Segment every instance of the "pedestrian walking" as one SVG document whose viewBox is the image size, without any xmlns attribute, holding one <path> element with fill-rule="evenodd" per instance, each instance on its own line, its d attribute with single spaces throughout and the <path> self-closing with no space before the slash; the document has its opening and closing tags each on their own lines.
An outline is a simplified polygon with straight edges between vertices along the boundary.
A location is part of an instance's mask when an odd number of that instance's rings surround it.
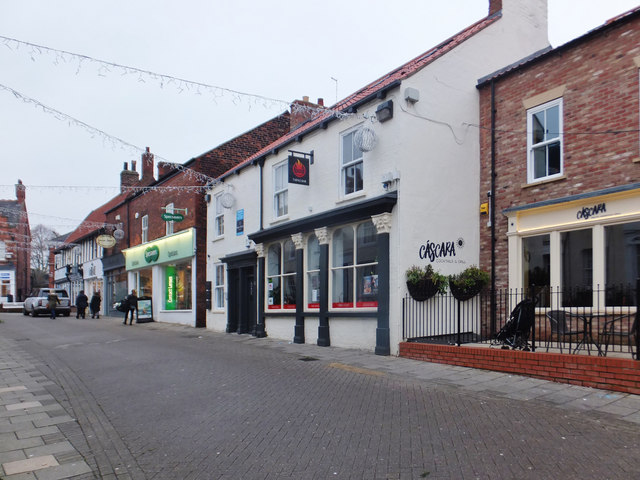
<svg viewBox="0 0 640 480">
<path fill-rule="evenodd" d="M 90 303 L 91 318 L 99 318 L 101 303 L 101 299 L 100 290 L 96 290 L 98 291 L 94 292 L 91 298 Z"/>
<path fill-rule="evenodd" d="M 48 294 L 47 301 L 47 307 L 50 311 L 50 318 L 55 320 L 56 316 L 56 308 L 57 306 L 60 302 L 58 296 L 54 293 L 53 292 Z"/>
<path fill-rule="evenodd" d="M 81 290 L 76 298 L 76 318 L 85 318 L 85 312 L 88 305 L 88 297 L 85 295 L 84 290 Z"/>
<path fill-rule="evenodd" d="M 132 325 L 134 318 L 135 313 L 137 310 L 137 294 L 135 289 L 131 290 L 131 294 L 126 297 L 126 301 L 128 306 L 127 310 L 125 312 L 125 316 L 123 324 L 127 325 L 126 324 L 128 315 L 130 315 L 129 320 L 129 325 Z"/>
</svg>

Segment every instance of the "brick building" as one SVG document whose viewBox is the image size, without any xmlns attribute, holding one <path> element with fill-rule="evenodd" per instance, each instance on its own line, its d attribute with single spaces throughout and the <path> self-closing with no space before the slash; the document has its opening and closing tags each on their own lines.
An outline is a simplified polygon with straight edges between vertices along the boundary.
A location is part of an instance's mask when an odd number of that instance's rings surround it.
<svg viewBox="0 0 640 480">
<path fill-rule="evenodd" d="M 481 266 L 489 269 L 493 266 L 496 287 L 525 288 L 544 288 L 540 306 L 568 306 L 597 308 L 634 304 L 633 286 L 640 273 L 640 164 L 639 129 L 640 8 L 636 8 L 609 21 L 602 26 L 558 48 L 544 51 L 480 80 L 479 85 L 481 112 L 481 179 L 480 202 L 491 202 L 490 214 L 483 217 L 480 228 Z"/>
<path fill-rule="evenodd" d="M 0 200 L 0 303 L 24 300 L 29 293 L 31 288 L 30 247 L 31 239 L 25 197 L 25 187 L 19 179 L 16 188 L 16 200 Z"/>
<path fill-rule="evenodd" d="M 151 299 L 146 303 L 153 311 L 153 319 L 201 327 L 205 327 L 206 267 L 206 220 L 207 185 L 215 182 L 215 178 L 289 131 L 290 114 L 286 112 L 258 126 L 179 166 L 158 162 L 158 180 L 154 176 L 154 156 L 148 151 L 142 155 L 140 179 L 133 161 L 130 170 L 127 164 L 121 174 L 121 192 L 133 192 L 106 212 L 108 224 L 117 225 L 122 237 L 114 247 L 106 251 L 103 260 L 105 280 L 105 301 L 107 309 L 135 288 L 139 297 Z"/>
</svg>

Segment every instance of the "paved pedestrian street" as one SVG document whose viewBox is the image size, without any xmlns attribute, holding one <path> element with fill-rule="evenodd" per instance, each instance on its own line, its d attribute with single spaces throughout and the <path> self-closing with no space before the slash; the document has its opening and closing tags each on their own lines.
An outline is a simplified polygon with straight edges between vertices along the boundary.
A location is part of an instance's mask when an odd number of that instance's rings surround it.
<svg viewBox="0 0 640 480">
<path fill-rule="evenodd" d="M 0 314 L 0 477 L 5 480 L 26 479 L 358 479 L 640 479 L 637 460 L 640 456 L 640 397 L 472 369 L 425 363 L 353 350 L 303 345 L 242 335 L 216 333 L 184 326 L 154 323 L 123 326 L 120 319 L 31 318 L 16 314 Z"/>
</svg>

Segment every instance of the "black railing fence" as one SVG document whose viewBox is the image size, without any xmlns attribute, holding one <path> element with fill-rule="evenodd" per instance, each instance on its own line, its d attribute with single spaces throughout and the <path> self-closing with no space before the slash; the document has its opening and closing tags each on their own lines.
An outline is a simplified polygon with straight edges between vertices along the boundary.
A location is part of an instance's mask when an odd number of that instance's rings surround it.
<svg viewBox="0 0 640 480">
<path fill-rule="evenodd" d="M 532 326 L 524 335 L 525 342 L 519 345 L 534 351 L 549 351 L 575 354 L 582 353 L 606 356 L 612 353 L 629 355 L 637 359 L 636 353 L 640 346 L 640 314 L 637 307 L 640 303 L 640 278 L 635 285 L 608 285 L 604 287 L 588 288 L 582 287 L 561 289 L 548 287 L 517 290 L 497 289 L 492 296 L 490 291 L 486 290 L 469 300 L 460 302 L 451 295 L 437 295 L 425 301 L 416 301 L 408 295 L 403 299 L 403 338 L 409 341 L 458 345 L 466 343 L 491 343 L 498 347 L 513 348 L 513 345 L 503 345 L 495 336 L 505 326 L 516 306 L 525 299 L 533 299 L 535 303 L 535 318 L 527 323 Z"/>
</svg>

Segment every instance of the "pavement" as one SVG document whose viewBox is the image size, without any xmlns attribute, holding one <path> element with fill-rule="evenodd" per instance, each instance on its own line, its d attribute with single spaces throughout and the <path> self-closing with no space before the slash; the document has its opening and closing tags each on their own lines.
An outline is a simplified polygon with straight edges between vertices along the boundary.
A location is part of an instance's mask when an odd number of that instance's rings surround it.
<svg viewBox="0 0 640 480">
<path fill-rule="evenodd" d="M 71 412 L 78 411 L 69 407 L 69 385 L 59 385 L 59 377 L 20 346 L 20 339 L 0 338 L 0 480 L 39 480 L 112 478 L 123 479 L 145 478 L 143 473 L 132 468 L 127 471 L 126 465 L 107 474 L 100 471 L 93 456 L 100 454 L 95 437 L 109 437 L 109 443 L 116 450 L 120 450 L 117 433 L 108 428 L 108 419 L 103 420 L 104 430 L 89 428 Z M 324 360 L 333 368 L 370 376 L 386 375 L 443 385 L 471 392 L 483 392 L 490 395 L 525 402 L 543 403 L 570 411 L 591 412 L 603 420 L 614 418 L 632 425 L 640 424 L 640 396 L 557 383 L 502 373 L 441 364 L 429 363 L 395 357 L 385 357 L 358 350 L 293 343 L 269 338 L 257 339 L 248 335 L 225 334 L 173 324 L 154 323 L 137 325 L 133 328 L 164 330 L 185 336 L 212 337 L 217 341 L 254 345 L 298 356 L 300 360 Z M 121 322 L 119 318 L 107 317 L 102 321 Z"/>
</svg>

